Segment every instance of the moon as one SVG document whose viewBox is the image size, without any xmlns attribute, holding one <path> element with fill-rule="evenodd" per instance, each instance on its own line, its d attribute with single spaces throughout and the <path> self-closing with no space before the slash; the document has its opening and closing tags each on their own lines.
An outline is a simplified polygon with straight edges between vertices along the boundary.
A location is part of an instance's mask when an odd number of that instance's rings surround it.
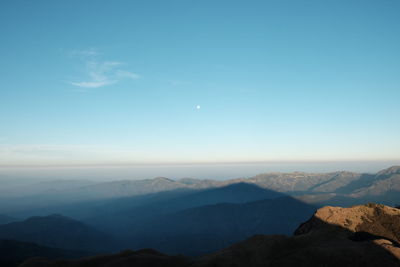
<svg viewBox="0 0 400 267">
<path fill-rule="evenodd" d="M 196 108 L 198 110 L 202 107 L 200 105 L 196 105 L 195 109 Z"/>
</svg>

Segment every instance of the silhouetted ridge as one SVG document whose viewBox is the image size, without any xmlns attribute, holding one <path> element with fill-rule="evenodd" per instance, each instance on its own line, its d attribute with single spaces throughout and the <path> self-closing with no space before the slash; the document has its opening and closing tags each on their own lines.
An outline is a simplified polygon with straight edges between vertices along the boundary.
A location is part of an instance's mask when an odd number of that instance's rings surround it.
<svg viewBox="0 0 400 267">
<path fill-rule="evenodd" d="M 250 267 L 261 266 L 271 267 L 280 266 L 324 266 L 329 267 L 344 266 L 366 266 L 370 267 L 381 266 L 400 266 L 400 249 L 397 243 L 397 235 L 400 231 L 399 222 L 400 210 L 378 204 L 369 204 L 349 208 L 325 207 L 317 210 L 313 216 L 295 231 L 295 236 L 291 237 L 273 235 L 269 236 L 258 235 L 213 254 L 205 256 L 193 265 L 197 267 L 205 267 L 246 266 Z"/>
<path fill-rule="evenodd" d="M 400 249 L 397 242 L 400 229 L 399 221 L 400 210 L 398 209 L 376 204 L 368 204 L 349 208 L 325 207 L 317 210 L 311 218 L 300 226 L 295 232 L 295 236 L 289 237 L 282 235 L 256 235 L 246 240 L 214 253 L 202 257 L 193 261 L 180 257 L 168 256 L 152 250 L 127 251 L 112 255 L 98 256 L 77 261 L 54 261 L 35 259 L 25 262 L 21 267 L 28 267 L 39 266 L 43 267 L 58 266 L 62 263 L 64 267 L 81 266 L 134 266 L 139 267 L 143 266 L 208 267 L 230 267 L 235 266 L 258 267 L 262 266 L 269 267 L 316 266 L 335 267 L 340 266 L 387 267 L 400 266 Z"/>
<path fill-rule="evenodd" d="M 66 259 L 71 258 L 78 258 L 88 256 L 92 254 L 90 253 L 81 251 L 69 250 L 65 250 L 47 247 L 38 245 L 33 243 L 16 241 L 14 240 L 0 240 L 0 266 L 5 267 L 10 267 L 17 266 L 25 260 L 35 257 L 45 257 L 51 259 L 62 258 Z"/>
<path fill-rule="evenodd" d="M 0 213 L 0 225 L 5 224 L 12 222 L 19 220 L 17 219 L 16 218 L 5 215 L 1 215 Z"/>
<path fill-rule="evenodd" d="M 135 248 L 146 247 L 152 247 L 167 253 L 182 253 L 188 255 L 198 255 L 217 250 L 256 234 L 271 234 L 275 233 L 286 234 L 291 234 L 295 229 L 299 223 L 305 220 L 315 211 L 315 207 L 301 202 L 291 197 L 279 197 L 281 198 L 268 199 L 242 203 L 221 203 L 192 208 L 158 217 L 153 220 L 149 220 L 138 228 L 136 233 L 130 237 L 131 242 L 130 246 Z"/>
<path fill-rule="evenodd" d="M 74 260 L 68 260 L 50 261 L 46 259 L 32 259 L 25 262 L 19 267 L 28 267 L 32 266 L 41 267 L 54 267 L 63 266 L 67 267 L 71 266 L 92 267 L 121 267 L 125 266 L 144 267 L 182 267 L 189 266 L 190 260 L 180 256 L 172 256 L 166 255 L 151 249 L 143 249 L 136 251 L 126 250 L 117 254 L 109 255 L 100 255 L 78 261 Z"/>
<path fill-rule="evenodd" d="M 42 217 L 39 216 L 31 217 L 23 221 L 9 223 L 4 225 L 0 225 L 0 238 L 5 239 L 10 239 L 27 242 L 31 242 L 46 246 L 65 249 L 82 250 L 103 250 L 111 244 L 112 240 L 105 234 L 83 223 L 67 217 L 57 214 Z"/>
<path fill-rule="evenodd" d="M 43 191 L 36 185 L 31 188 L 27 186 L 20 188 L 23 192 L 19 192 L 25 197 L 15 198 L 4 198 L 0 203 L 0 212 L 18 217 L 27 217 L 40 214 L 61 213 L 81 220 L 90 217 L 91 209 L 82 212 L 78 209 L 78 215 L 74 214 L 74 209 L 69 209 L 69 213 L 65 211 L 65 206 L 74 205 L 84 206 L 91 201 L 97 208 L 99 203 L 110 202 L 123 198 L 138 197 L 146 197 L 153 194 L 161 194 L 169 192 L 173 194 L 178 191 L 183 192 L 191 192 L 221 188 L 227 186 L 240 183 L 252 184 L 267 190 L 293 195 L 305 202 L 321 205 L 336 205 L 347 206 L 371 201 L 391 205 L 397 204 L 400 200 L 400 166 L 394 166 L 374 174 L 363 174 L 345 171 L 341 171 L 326 173 L 309 173 L 301 172 L 281 173 L 277 172 L 271 173 L 264 173 L 251 177 L 217 181 L 202 179 L 187 178 L 176 180 L 163 177 L 158 177 L 153 179 L 135 180 L 125 180 L 97 183 L 85 181 L 53 181 L 49 184 L 45 183 L 47 190 Z"/>
<path fill-rule="evenodd" d="M 158 221 L 160 217 L 166 216 L 175 217 L 172 214 L 188 209 L 221 203 L 246 203 L 266 199 L 270 199 L 285 196 L 284 194 L 270 190 L 261 188 L 256 185 L 243 183 L 239 183 L 223 187 L 194 191 L 181 191 L 160 193 L 151 197 L 138 197 L 122 199 L 105 205 L 100 208 L 96 207 L 99 211 L 97 217 L 96 215 L 87 220 L 87 221 L 105 231 L 116 233 L 120 238 L 138 241 L 137 235 L 143 232 L 144 227 Z M 143 246 L 134 246 L 135 250 Z M 158 228 L 156 228 L 151 231 L 156 232 Z M 145 246 L 152 246 L 151 243 Z M 137 214 L 141 216 L 131 216 Z"/>
</svg>

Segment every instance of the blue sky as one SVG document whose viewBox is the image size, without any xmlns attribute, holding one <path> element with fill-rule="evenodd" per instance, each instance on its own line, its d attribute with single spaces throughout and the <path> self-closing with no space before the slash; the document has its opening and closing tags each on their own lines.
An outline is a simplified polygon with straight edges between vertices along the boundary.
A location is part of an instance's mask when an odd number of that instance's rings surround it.
<svg viewBox="0 0 400 267">
<path fill-rule="evenodd" d="M 395 0 L 375 1 L 296 1 L 96 1 L 17 1 L 0 2 L 0 165 L 151 163 L 295 161 L 400 160 L 400 2 Z"/>
</svg>

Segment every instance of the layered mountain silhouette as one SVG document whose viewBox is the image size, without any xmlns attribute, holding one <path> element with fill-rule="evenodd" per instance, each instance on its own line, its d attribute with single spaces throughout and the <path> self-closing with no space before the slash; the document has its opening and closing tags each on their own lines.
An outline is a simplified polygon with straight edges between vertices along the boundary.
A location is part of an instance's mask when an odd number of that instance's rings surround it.
<svg viewBox="0 0 400 267">
<path fill-rule="evenodd" d="M 392 167 L 382 171 L 377 174 L 371 182 L 371 183 L 366 186 L 357 189 L 352 192 L 352 197 L 373 196 L 383 196 L 391 192 L 396 192 L 400 191 L 400 167 Z"/>
<path fill-rule="evenodd" d="M 311 215 L 316 207 L 306 204 L 280 193 L 264 189 L 252 184 L 238 183 L 224 187 L 195 191 L 173 191 L 139 197 L 126 198 L 104 203 L 85 210 L 93 216 L 84 220 L 88 223 L 108 233 L 119 241 L 119 250 L 127 247 L 137 249 L 148 247 L 154 248 L 167 253 L 180 253 L 188 255 L 198 255 L 218 249 L 258 233 L 263 233 L 267 234 L 277 232 L 284 234 L 293 232 L 297 225 Z"/>
<path fill-rule="evenodd" d="M 193 191 L 181 190 L 176 190 L 162 193 L 147 195 L 143 197 L 139 197 L 125 198 L 107 202 L 101 205 L 97 204 L 95 208 L 91 207 L 84 214 L 91 214 L 91 216 L 82 217 L 82 219 L 106 231 L 114 231 L 116 227 L 121 236 L 127 234 L 124 229 L 128 228 L 128 232 L 132 232 L 132 228 L 137 228 L 145 224 L 150 220 L 164 215 L 173 214 L 180 211 L 197 207 L 222 203 L 244 203 L 267 199 L 271 199 L 285 196 L 284 194 L 269 190 L 263 189 L 255 185 L 242 183 L 238 183 L 223 187 Z"/>
<path fill-rule="evenodd" d="M 167 253 L 182 253 L 188 255 L 197 255 L 206 253 L 220 249 L 255 234 L 270 234 L 275 233 L 284 234 L 288 234 L 292 233 L 299 223 L 305 220 L 315 211 L 315 207 L 308 205 L 290 197 L 282 197 L 280 198 L 268 199 L 240 204 L 226 203 L 197 207 L 166 215 L 155 218 L 144 223 L 133 232 L 129 239 L 128 245 L 132 248 L 151 247 Z"/>
<path fill-rule="evenodd" d="M 316 266 L 400 266 L 400 250 L 399 246 L 400 220 L 400 210 L 382 205 L 368 204 L 350 208 L 326 207 L 320 209 L 306 222 L 297 229 L 293 237 L 279 236 L 257 236 L 216 253 L 204 257 L 194 266 Z"/>
<path fill-rule="evenodd" d="M 328 205 L 348 206 L 371 201 L 396 206 L 400 204 L 400 167 L 394 166 L 374 174 L 358 174 L 344 171 L 318 174 L 309 174 L 300 172 L 263 174 L 248 178 L 219 181 L 191 179 L 172 180 L 167 178 L 159 178 L 136 181 L 122 181 L 99 183 L 69 181 L 58 186 L 52 182 L 45 186 L 59 189 L 43 192 L 40 196 L 28 195 L 16 198 L 5 198 L 0 201 L 0 207 L 6 207 L 3 213 L 8 215 L 0 218 L 0 239 L 14 240 L 16 242 L 29 242 L 42 246 L 71 251 L 86 251 L 97 254 L 110 253 L 127 249 L 133 249 L 123 253 L 129 258 L 152 258 L 153 250 L 141 250 L 146 247 L 157 250 L 158 257 L 168 261 L 171 255 L 199 256 L 221 250 L 248 238 L 255 235 L 256 242 L 268 244 L 280 243 L 295 247 L 298 241 L 304 249 L 308 245 L 296 237 L 310 235 L 317 240 L 323 240 L 328 233 L 342 233 L 342 228 L 349 232 L 359 231 L 340 225 L 337 232 L 328 227 L 322 236 L 296 231 L 295 237 L 285 237 L 292 233 L 320 207 Z M 346 238 L 349 246 L 359 246 L 358 240 L 365 238 L 365 234 L 356 234 L 354 240 Z M 327 218 L 322 218 L 322 225 L 331 225 Z M 386 236 L 396 246 L 396 238 Z M 331 243 L 318 243 L 318 245 L 329 247 Z M 14 218 L 28 218 L 17 222 Z M 251 244 L 253 238 L 242 244 Z M 118 260 L 119 256 L 114 255 L 110 258 Z M 387 222 L 381 227 L 389 227 Z M 199 264 L 203 261 L 197 261 L 192 264 Z M 343 241 L 334 239 L 339 243 Z"/>
<path fill-rule="evenodd" d="M 354 181 L 339 190 L 335 196 L 327 201 L 322 201 L 321 204 L 329 204 L 345 206 L 353 205 L 368 202 L 375 202 L 384 204 L 394 206 L 400 203 L 400 166 L 394 166 L 381 171 L 376 174 L 365 174 L 360 177 L 360 179 Z"/>
<path fill-rule="evenodd" d="M 45 246 L 63 249 L 76 250 L 99 251 L 107 251 L 113 240 L 105 234 L 91 227 L 80 222 L 61 215 L 51 215 L 44 217 L 32 217 L 20 222 L 14 222 L 2 225 L 0 225 L 0 239 L 16 240 L 26 242 L 30 242 Z"/>
<path fill-rule="evenodd" d="M 1 215 L 0 213 L 0 225 L 5 224 L 12 222 L 19 220 L 17 219 L 16 218 L 5 215 Z"/>
<path fill-rule="evenodd" d="M 376 201 L 391 205 L 400 199 L 395 199 L 395 193 L 399 191 L 399 166 L 394 166 L 374 174 L 367 174 L 342 171 L 327 173 L 306 173 L 302 172 L 284 173 L 267 173 L 248 178 L 233 179 L 220 181 L 193 179 L 188 178 L 179 180 L 174 180 L 162 177 L 142 180 L 127 180 L 97 183 L 86 181 L 54 181 L 44 183 L 45 191 L 38 191 L 41 186 L 34 185 L 15 188 L 7 194 L 2 194 L 0 205 L 0 213 L 8 214 L 17 217 L 27 217 L 37 215 L 47 215 L 53 213 L 58 213 L 68 205 L 94 203 L 105 202 L 132 197 L 145 197 L 149 195 L 156 195 L 167 192 L 191 192 L 224 187 L 234 184 L 243 183 L 255 185 L 262 188 L 294 196 L 305 202 L 321 204 L 321 205 L 338 204 L 345 206 L 370 201 Z M 80 219 L 83 216 L 73 216 Z M 14 190 L 19 192 L 12 192 Z"/>
<path fill-rule="evenodd" d="M 75 205 L 68 207 L 74 211 L 85 214 L 90 214 L 85 223 L 59 215 L 39 216 L 32 217 L 24 221 L 0 225 L 0 238 L 4 238 L 35 243 L 58 248 L 92 251 L 112 251 L 127 248 L 139 249 L 146 247 L 156 248 L 163 252 L 191 255 L 197 255 L 216 250 L 258 233 L 289 233 L 315 210 L 315 207 L 306 204 L 280 193 L 264 189 L 252 184 L 239 183 L 217 188 L 192 191 L 174 191 L 102 202 L 91 202 L 85 206 Z"/>
<path fill-rule="evenodd" d="M 44 259 L 31 259 L 22 264 L 23 267 L 46 266 L 104 266 L 112 267 L 117 266 L 162 266 L 193 267 L 258 266 L 353 266 L 400 266 L 400 249 L 399 245 L 400 239 L 400 210 L 398 209 L 378 204 L 367 204 L 350 208 L 324 207 L 316 211 L 310 219 L 298 227 L 293 236 L 275 235 L 258 235 L 219 251 L 194 260 L 162 254 L 152 250 L 136 251 L 126 251 L 119 254 L 99 256 L 92 258 L 86 258 L 78 261 L 74 260 L 53 261 Z"/>
</svg>

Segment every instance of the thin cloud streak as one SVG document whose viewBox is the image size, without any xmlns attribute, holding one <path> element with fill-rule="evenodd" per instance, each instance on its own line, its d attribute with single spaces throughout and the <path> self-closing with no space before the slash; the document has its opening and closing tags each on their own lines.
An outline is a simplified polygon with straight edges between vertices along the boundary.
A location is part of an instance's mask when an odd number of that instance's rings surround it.
<svg viewBox="0 0 400 267">
<path fill-rule="evenodd" d="M 109 85 L 114 84 L 126 79 L 134 80 L 142 78 L 140 75 L 127 70 L 123 69 L 124 63 L 116 61 L 101 61 L 97 59 L 98 55 L 98 52 L 91 50 L 83 50 L 81 51 L 74 51 L 70 54 L 79 56 L 82 61 L 84 62 L 85 68 L 84 72 L 88 79 L 80 81 L 69 81 L 70 84 L 81 88 L 98 88 Z"/>
<path fill-rule="evenodd" d="M 74 145 L 55 145 L 38 144 L 34 145 L 0 145 L 0 165 L 12 165 L 18 162 L 25 164 L 58 164 L 70 162 L 77 163 L 77 162 L 84 163 L 102 162 L 107 161 L 114 162 L 118 162 L 124 159 L 137 159 L 137 154 L 142 154 L 137 149 L 130 147 L 106 146 Z"/>
<path fill-rule="evenodd" d="M 72 56 L 89 57 L 98 56 L 99 54 L 99 52 L 95 49 L 88 49 L 84 50 L 73 50 L 69 52 L 69 55 Z"/>
<path fill-rule="evenodd" d="M 97 88 L 114 83 L 116 82 L 114 81 L 93 81 L 89 82 L 71 82 L 72 85 L 83 88 Z"/>
</svg>

